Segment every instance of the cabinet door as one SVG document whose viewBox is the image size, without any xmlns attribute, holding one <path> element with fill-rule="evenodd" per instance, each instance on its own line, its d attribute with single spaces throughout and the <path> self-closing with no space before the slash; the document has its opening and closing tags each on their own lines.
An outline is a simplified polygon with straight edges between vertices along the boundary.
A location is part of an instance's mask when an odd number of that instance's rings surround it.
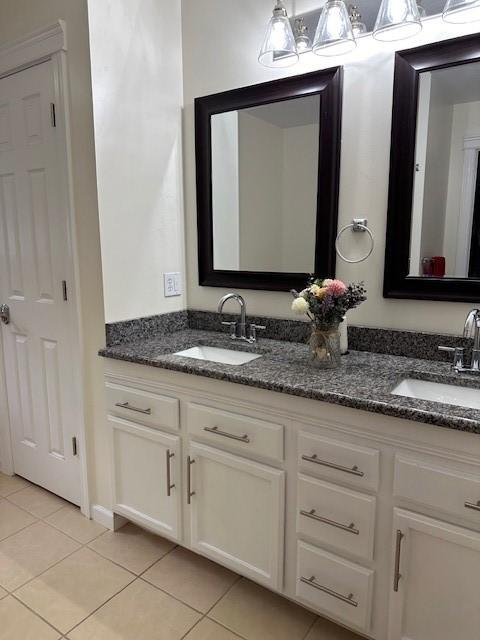
<svg viewBox="0 0 480 640">
<path fill-rule="evenodd" d="M 411 512 L 394 509 L 392 591 L 390 601 L 389 640 L 479 640 L 480 630 L 480 534 Z"/>
<path fill-rule="evenodd" d="M 118 418 L 109 415 L 108 419 L 111 430 L 111 436 L 113 487 L 113 511 L 158 533 L 177 540 L 181 538 L 180 513 L 181 488 L 180 483 L 180 441 L 178 437 L 169 435 L 154 429 Z"/>
<path fill-rule="evenodd" d="M 187 463 L 187 492 L 190 496 L 191 520 L 191 548 L 241 574 L 275 588 L 281 588 L 283 573 L 284 509 L 284 472 L 207 446 L 191 443 Z"/>
</svg>

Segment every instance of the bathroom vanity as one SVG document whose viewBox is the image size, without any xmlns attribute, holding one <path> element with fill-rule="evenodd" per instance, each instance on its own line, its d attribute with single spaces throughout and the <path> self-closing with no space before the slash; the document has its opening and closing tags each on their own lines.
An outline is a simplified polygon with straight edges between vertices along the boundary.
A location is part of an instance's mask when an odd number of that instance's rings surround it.
<svg viewBox="0 0 480 640">
<path fill-rule="evenodd" d="M 444 363 L 351 351 L 338 372 L 316 371 L 307 365 L 305 345 L 263 339 L 257 346 L 231 346 L 226 335 L 212 332 L 185 330 L 159 337 L 111 346 L 101 352 L 106 357 L 107 427 L 111 438 L 112 511 L 223 565 L 363 635 L 380 640 L 476 639 L 480 624 L 480 411 L 390 394 L 403 378 L 456 382 Z M 238 366 L 171 355 L 197 344 L 254 352 L 261 357 Z M 465 383 L 477 389 L 477 381 Z"/>
</svg>

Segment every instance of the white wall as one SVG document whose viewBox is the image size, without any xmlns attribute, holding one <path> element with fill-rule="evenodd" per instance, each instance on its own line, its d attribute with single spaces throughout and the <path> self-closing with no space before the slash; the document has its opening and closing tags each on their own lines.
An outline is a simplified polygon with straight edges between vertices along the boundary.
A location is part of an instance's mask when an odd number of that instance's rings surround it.
<svg viewBox="0 0 480 640">
<path fill-rule="evenodd" d="M 240 266 L 242 270 L 274 271 L 281 268 L 281 227 L 278 223 L 281 209 L 281 187 L 283 148 L 283 137 L 281 128 L 254 115 L 243 109 L 239 114 L 239 172 L 240 194 Z"/>
<path fill-rule="evenodd" d="M 453 105 L 453 114 L 451 140 L 450 170 L 448 184 L 448 194 L 445 225 L 445 242 L 444 249 L 447 260 L 452 267 L 451 271 L 455 271 L 455 263 L 457 251 L 457 230 L 462 200 L 462 190 L 465 167 L 464 162 L 465 151 L 464 147 L 465 137 L 480 137 L 480 101 Z M 467 246 L 462 249 L 469 255 L 471 246 Z"/>
<path fill-rule="evenodd" d="M 453 108 L 452 104 L 447 104 L 436 95 L 435 88 L 435 76 L 433 76 L 432 81 L 428 127 L 427 148 L 425 164 L 425 175 L 423 209 L 422 216 L 422 231 L 420 257 L 443 256 L 443 249 L 448 183 Z M 447 263 L 446 270 L 447 275 L 453 275 L 454 265 Z"/>
<path fill-rule="evenodd" d="M 85 391 L 84 406 L 86 419 L 90 474 L 90 490 L 92 502 L 110 503 L 107 469 L 104 461 L 107 455 L 105 431 L 94 431 L 94 425 L 104 425 L 103 364 L 97 353 L 105 340 L 100 252 L 95 167 L 87 13 L 87 0 L 0 0 L 0 44 L 6 44 L 50 24 L 61 18 L 66 21 L 68 49 L 67 59 L 71 113 L 71 143 L 73 179 L 73 188 L 79 268 L 79 284 L 81 300 L 81 323 L 83 343 L 83 360 L 74 366 L 81 367 Z M 0 366 L 0 378 L 4 370 Z M 0 397 L 0 405 L 6 400 Z"/>
<path fill-rule="evenodd" d="M 110 322 L 182 309 L 185 305 L 185 296 L 163 298 L 163 272 L 184 271 L 184 246 L 181 162 L 181 115 L 182 93 L 181 14 L 180 0 L 88 0 L 98 187 L 106 320 Z"/>
<path fill-rule="evenodd" d="M 283 129 L 283 168 L 281 209 L 282 213 L 282 247 L 281 254 L 283 262 L 283 271 L 311 273 L 314 269 L 315 243 L 316 239 L 317 187 L 318 176 L 319 132 L 319 124 L 307 124 Z"/>
<path fill-rule="evenodd" d="M 239 260 L 239 179 L 238 120 L 239 116 L 236 110 L 212 116 L 211 121 L 212 169 L 212 193 L 214 265 L 214 269 L 225 270 L 236 270 L 240 269 Z"/>
<path fill-rule="evenodd" d="M 479 23 L 471 25 L 448 25 L 439 19 L 427 20 L 420 36 L 393 44 L 377 43 L 369 36 L 360 40 L 355 51 L 339 59 L 321 58 L 308 53 L 295 68 L 274 70 L 264 68 L 257 63 L 257 55 L 272 8 L 270 0 L 246 0 L 240 5 L 232 0 L 183 0 L 182 7 L 184 50 L 184 123 L 186 231 L 188 268 L 189 308 L 213 310 L 225 289 L 198 287 L 197 265 L 193 101 L 195 97 L 340 64 L 344 65 L 344 78 L 339 226 L 345 225 L 354 217 L 367 217 L 376 240 L 375 251 L 367 262 L 357 265 L 348 265 L 338 260 L 337 276 L 348 281 L 364 279 L 368 288 L 369 300 L 350 315 L 350 322 L 363 325 L 460 333 L 469 304 L 382 299 L 389 162 L 394 50 L 410 48 L 433 41 L 479 31 Z M 249 312 L 290 318 L 290 295 L 285 293 L 246 291 Z M 368 244 L 365 234 L 357 234 L 349 242 L 352 255 Z M 297 13 L 319 6 L 314 0 L 296 0 Z M 293 3 L 286 2 L 290 11 Z"/>
</svg>

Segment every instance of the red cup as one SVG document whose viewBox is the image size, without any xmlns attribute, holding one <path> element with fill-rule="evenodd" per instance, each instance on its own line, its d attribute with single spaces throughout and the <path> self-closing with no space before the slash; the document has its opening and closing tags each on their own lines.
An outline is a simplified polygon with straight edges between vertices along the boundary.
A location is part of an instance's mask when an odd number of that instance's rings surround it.
<svg viewBox="0 0 480 640">
<path fill-rule="evenodd" d="M 446 262 L 445 257 L 441 256 L 432 256 L 433 270 L 433 277 L 444 277 L 446 269 Z"/>
</svg>

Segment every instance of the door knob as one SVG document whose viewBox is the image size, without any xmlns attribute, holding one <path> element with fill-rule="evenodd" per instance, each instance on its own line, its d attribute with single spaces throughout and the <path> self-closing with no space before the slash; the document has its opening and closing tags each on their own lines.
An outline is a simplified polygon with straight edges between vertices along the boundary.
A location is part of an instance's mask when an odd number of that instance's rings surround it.
<svg viewBox="0 0 480 640">
<path fill-rule="evenodd" d="M 0 307 L 0 320 L 5 324 L 9 324 L 10 322 L 10 309 L 8 305 L 6 304 L 1 304 Z"/>
</svg>

